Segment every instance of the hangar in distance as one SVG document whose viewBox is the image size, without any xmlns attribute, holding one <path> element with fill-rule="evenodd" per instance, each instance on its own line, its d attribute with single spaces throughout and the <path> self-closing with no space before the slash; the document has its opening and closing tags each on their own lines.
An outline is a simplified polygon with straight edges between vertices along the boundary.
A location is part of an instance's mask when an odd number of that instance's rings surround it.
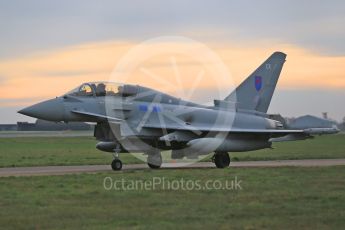
<svg viewBox="0 0 345 230">
<path fill-rule="evenodd" d="M 278 141 L 304 140 L 310 138 L 314 135 L 338 133 L 338 128 L 333 125 L 318 119 L 299 125 L 289 126 L 281 116 L 267 114 L 268 109 L 280 74 L 286 58 L 286 54 L 276 51 L 232 92 L 222 100 L 214 100 L 214 106 L 205 106 L 178 98 L 159 91 L 138 85 L 120 84 L 109 82 L 95 82 L 85 83 L 62 96 L 33 105 L 19 111 L 20 114 L 51 121 L 62 122 L 79 121 L 96 123 L 94 135 L 99 142 L 96 147 L 100 150 L 113 153 L 114 159 L 111 164 L 113 170 L 119 170 L 123 167 L 118 153 L 140 152 L 147 155 L 147 163 L 152 168 L 160 168 L 162 164 L 161 150 L 171 150 L 172 159 L 192 158 L 213 153 L 213 159 L 216 167 L 221 168 L 228 167 L 230 163 L 229 153 L 257 150 L 271 147 L 273 142 Z"/>
</svg>

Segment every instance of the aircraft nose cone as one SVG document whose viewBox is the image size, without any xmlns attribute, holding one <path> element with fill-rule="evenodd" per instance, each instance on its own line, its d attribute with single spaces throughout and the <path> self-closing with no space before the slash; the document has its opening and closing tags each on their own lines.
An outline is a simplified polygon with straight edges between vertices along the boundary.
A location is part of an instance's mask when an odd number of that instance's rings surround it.
<svg viewBox="0 0 345 230">
<path fill-rule="evenodd" d="M 64 116 L 64 113 L 63 102 L 57 98 L 55 99 L 49 100 L 30 106 L 18 111 L 18 113 L 32 117 L 51 121 L 62 121 Z"/>
</svg>

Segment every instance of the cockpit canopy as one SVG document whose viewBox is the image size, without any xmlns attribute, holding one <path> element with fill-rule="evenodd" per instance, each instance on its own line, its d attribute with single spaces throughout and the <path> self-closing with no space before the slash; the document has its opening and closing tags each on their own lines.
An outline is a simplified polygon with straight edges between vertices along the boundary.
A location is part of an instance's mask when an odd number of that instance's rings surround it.
<svg viewBox="0 0 345 230">
<path fill-rule="evenodd" d="M 106 82 L 91 82 L 89 83 L 84 83 L 80 86 L 72 90 L 65 94 L 65 96 L 78 96 L 76 97 L 83 96 L 94 96 L 98 97 L 109 96 L 124 96 L 122 97 L 131 96 L 135 96 L 138 92 L 138 86 L 119 84 L 120 83 Z"/>
</svg>

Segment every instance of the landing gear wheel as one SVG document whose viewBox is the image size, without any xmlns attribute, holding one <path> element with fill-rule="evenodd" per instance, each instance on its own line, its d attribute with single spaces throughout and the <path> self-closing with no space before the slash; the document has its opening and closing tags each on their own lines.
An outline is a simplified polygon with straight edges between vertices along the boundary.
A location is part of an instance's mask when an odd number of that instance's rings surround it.
<svg viewBox="0 0 345 230">
<path fill-rule="evenodd" d="M 111 166 L 114 171 L 118 171 L 122 169 L 122 161 L 119 159 L 114 159 L 111 164 Z"/>
<path fill-rule="evenodd" d="M 160 153 L 158 154 L 149 154 L 147 159 L 147 163 L 150 168 L 153 169 L 159 169 L 161 167 L 162 163 L 162 157 Z"/>
<path fill-rule="evenodd" d="M 220 153 L 215 153 L 214 158 L 214 162 L 217 168 L 224 168 L 229 166 L 230 164 L 230 158 L 228 153 L 226 152 L 222 152 Z"/>
</svg>

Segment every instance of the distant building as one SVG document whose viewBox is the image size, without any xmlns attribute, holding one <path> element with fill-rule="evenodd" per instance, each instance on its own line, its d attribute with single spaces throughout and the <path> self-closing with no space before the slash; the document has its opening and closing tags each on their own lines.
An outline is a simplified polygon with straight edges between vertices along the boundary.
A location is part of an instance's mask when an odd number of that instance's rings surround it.
<svg viewBox="0 0 345 230">
<path fill-rule="evenodd" d="M 59 123 L 42 120 L 38 119 L 35 124 L 35 129 L 41 131 L 48 131 L 52 130 L 56 131 L 69 130 L 91 130 L 92 128 L 92 126 L 88 124 L 81 122 L 73 122 L 65 123 L 59 122 Z"/>
<path fill-rule="evenodd" d="M 17 124 L 0 124 L 0 131 L 54 131 L 73 130 L 92 130 L 94 126 L 81 122 L 57 123 L 55 122 L 46 121 L 38 119 L 35 123 L 23 122 L 17 122 Z"/>
<path fill-rule="evenodd" d="M 0 131 L 16 131 L 17 129 L 17 124 L 0 124 Z"/>
<path fill-rule="evenodd" d="M 296 129 L 305 129 L 313 127 L 318 128 L 327 128 L 337 124 L 336 122 L 328 119 L 325 119 L 317 117 L 310 115 L 304 115 L 306 116 L 302 116 L 295 119 L 289 124 L 289 128 Z"/>
<path fill-rule="evenodd" d="M 17 130 L 20 131 L 35 131 L 35 123 L 23 122 L 17 122 Z"/>
</svg>

